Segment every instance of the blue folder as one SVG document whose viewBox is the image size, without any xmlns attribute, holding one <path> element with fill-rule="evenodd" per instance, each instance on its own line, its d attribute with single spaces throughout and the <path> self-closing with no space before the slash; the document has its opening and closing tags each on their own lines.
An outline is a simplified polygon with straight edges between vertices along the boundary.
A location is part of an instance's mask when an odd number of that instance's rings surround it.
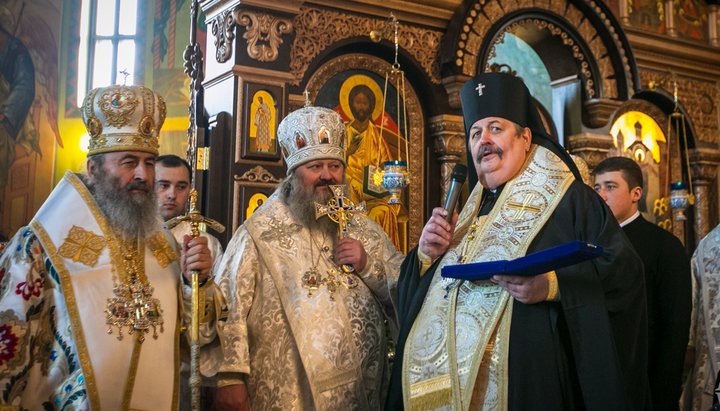
<svg viewBox="0 0 720 411">
<path fill-rule="evenodd" d="M 441 274 L 444 277 L 472 281 L 479 281 L 488 280 L 494 275 L 509 275 L 532 276 L 544 273 L 595 258 L 603 254 L 603 247 L 594 244 L 580 241 L 573 241 L 547 249 L 528 254 L 513 260 L 502 260 L 443 266 Z"/>
</svg>

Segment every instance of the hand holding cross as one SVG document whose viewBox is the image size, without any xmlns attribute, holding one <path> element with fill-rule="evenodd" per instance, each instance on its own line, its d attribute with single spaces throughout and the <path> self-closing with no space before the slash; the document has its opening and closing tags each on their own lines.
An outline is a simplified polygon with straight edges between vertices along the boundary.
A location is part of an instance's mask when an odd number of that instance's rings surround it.
<svg viewBox="0 0 720 411">
<path fill-rule="evenodd" d="M 346 185 L 332 185 L 328 187 L 332 190 L 333 195 L 326 205 L 315 203 L 316 219 L 326 215 L 333 221 L 337 223 L 339 227 L 339 239 L 343 239 L 347 234 L 347 226 L 356 213 L 367 213 L 365 201 L 355 204 L 348 198 L 344 194 Z M 347 273 L 353 272 L 354 268 L 349 265 L 342 265 L 342 270 Z"/>
</svg>

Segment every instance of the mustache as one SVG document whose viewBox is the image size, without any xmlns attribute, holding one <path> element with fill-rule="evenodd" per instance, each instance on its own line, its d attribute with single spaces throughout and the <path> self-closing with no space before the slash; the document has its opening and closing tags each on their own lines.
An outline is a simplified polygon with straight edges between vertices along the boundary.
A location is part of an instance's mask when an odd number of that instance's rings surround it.
<svg viewBox="0 0 720 411">
<path fill-rule="evenodd" d="M 337 183 L 334 179 L 324 180 L 322 179 L 315 183 L 314 188 L 322 187 L 324 186 L 337 185 Z"/>
<path fill-rule="evenodd" d="M 142 181 L 138 181 L 136 182 L 132 182 L 127 185 L 126 188 L 127 191 L 136 190 L 141 190 L 147 193 L 151 190 L 150 189 L 147 183 Z"/>
<path fill-rule="evenodd" d="M 480 160 L 487 154 L 495 154 L 502 159 L 504 153 L 502 149 L 496 146 L 484 145 L 482 146 L 481 146 L 479 151 L 477 155 L 478 160 Z"/>
</svg>

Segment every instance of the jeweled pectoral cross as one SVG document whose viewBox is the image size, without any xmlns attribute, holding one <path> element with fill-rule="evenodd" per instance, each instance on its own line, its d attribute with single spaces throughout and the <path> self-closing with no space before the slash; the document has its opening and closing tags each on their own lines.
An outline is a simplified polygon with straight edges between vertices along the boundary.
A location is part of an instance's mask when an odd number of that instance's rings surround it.
<svg viewBox="0 0 720 411">
<path fill-rule="evenodd" d="M 157 329 L 158 325 L 163 332 L 163 321 L 159 314 L 159 300 L 152 298 L 153 289 L 150 285 L 137 284 L 130 286 L 132 298 L 132 305 L 135 315 L 132 333 L 135 331 L 142 331 L 138 339 L 141 343 L 144 339 L 144 334 L 148 332 L 151 327 L 153 330 L 153 338 L 158 339 Z"/>
<path fill-rule="evenodd" d="M 515 220 L 521 219 L 526 212 L 541 213 L 542 209 L 536 206 L 530 205 L 530 202 L 535 198 L 535 194 L 529 193 L 524 199 L 522 204 L 515 202 L 509 202 L 505 205 L 509 208 L 517 210 L 513 218 Z"/>
<path fill-rule="evenodd" d="M 131 303 L 134 310 L 135 316 L 134 314 L 136 324 L 141 324 L 145 317 L 145 313 L 147 305 L 143 293 L 139 290 L 135 290 L 132 294 L 133 298 L 132 303 Z"/>
<path fill-rule="evenodd" d="M 345 185 L 330 185 L 329 187 L 333 194 L 326 205 L 315 203 L 316 219 L 326 215 L 333 221 L 337 223 L 339 227 L 339 238 L 342 239 L 346 237 L 348 224 L 357 213 L 367 213 L 365 201 L 355 204 L 348 198 L 344 195 L 345 189 Z M 342 269 L 347 273 L 354 271 L 353 267 L 348 265 L 343 265 Z"/>
<path fill-rule="evenodd" d="M 123 340 L 123 329 L 127 327 L 129 335 L 137 333 L 137 341 L 141 343 L 145 341 L 145 336 L 152 328 L 154 340 L 158 338 L 157 328 L 163 333 L 164 327 L 159 300 L 152 297 L 154 287 L 138 282 L 127 284 L 118 284 L 113 289 L 114 297 L 108 299 L 105 311 L 106 315 L 106 325 L 108 325 L 108 334 L 112 334 L 115 327 L 118 333 L 117 340 Z"/>
</svg>

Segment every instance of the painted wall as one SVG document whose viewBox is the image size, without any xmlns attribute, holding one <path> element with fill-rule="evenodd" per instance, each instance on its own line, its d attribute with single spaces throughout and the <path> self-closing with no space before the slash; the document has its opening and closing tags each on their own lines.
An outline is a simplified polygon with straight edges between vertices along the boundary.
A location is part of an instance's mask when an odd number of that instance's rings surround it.
<svg viewBox="0 0 720 411">
<path fill-rule="evenodd" d="M 60 41 L 61 0 L 36 0 L 29 2 L 7 0 L 0 3 L 0 21 L 2 25 L 2 37 L 0 41 L 0 61 L 2 84 L 0 95 L 0 111 L 3 117 L 3 134 L 4 144 L 0 143 L 0 157 L 5 156 L 7 161 L 0 161 L 0 180 L 4 182 L 0 188 L 0 232 L 8 236 L 28 221 L 49 194 L 53 185 L 53 173 L 57 149 L 65 144 L 58 122 L 58 53 Z M 23 98 L 29 102 L 29 109 L 14 113 L 22 104 Z"/>
<path fill-rule="evenodd" d="M 15 150 L 15 157 L 4 166 L 0 160 L 0 186 L 0 233 L 9 236 L 29 221 L 45 200 L 54 186 L 67 171 L 80 172 L 85 170 L 87 135 L 77 105 L 78 50 L 80 42 L 81 0 L 40 0 L 26 1 L 24 8 L 22 0 L 3 0 L 0 4 L 0 22 L 5 33 L 0 39 L 0 68 L 16 61 L 5 56 L 2 45 L 14 36 L 26 48 L 33 66 L 35 91 L 27 116 L 28 120 L 14 143 L 4 145 L 0 141 L 0 159 L 5 147 L 11 145 Z M 189 81 L 183 71 L 183 53 L 189 39 L 189 0 L 138 1 L 141 8 L 139 24 L 146 40 L 139 52 L 145 64 L 138 82 L 156 90 L 167 102 L 168 116 L 161 132 L 161 153 L 185 154 Z M 10 104 L 9 81 L 18 81 L 7 74 L 0 83 L 0 107 Z M 201 45 L 205 44 L 205 27 L 203 23 L 198 40 Z M 205 22 L 202 15 L 198 21 Z"/>
</svg>

